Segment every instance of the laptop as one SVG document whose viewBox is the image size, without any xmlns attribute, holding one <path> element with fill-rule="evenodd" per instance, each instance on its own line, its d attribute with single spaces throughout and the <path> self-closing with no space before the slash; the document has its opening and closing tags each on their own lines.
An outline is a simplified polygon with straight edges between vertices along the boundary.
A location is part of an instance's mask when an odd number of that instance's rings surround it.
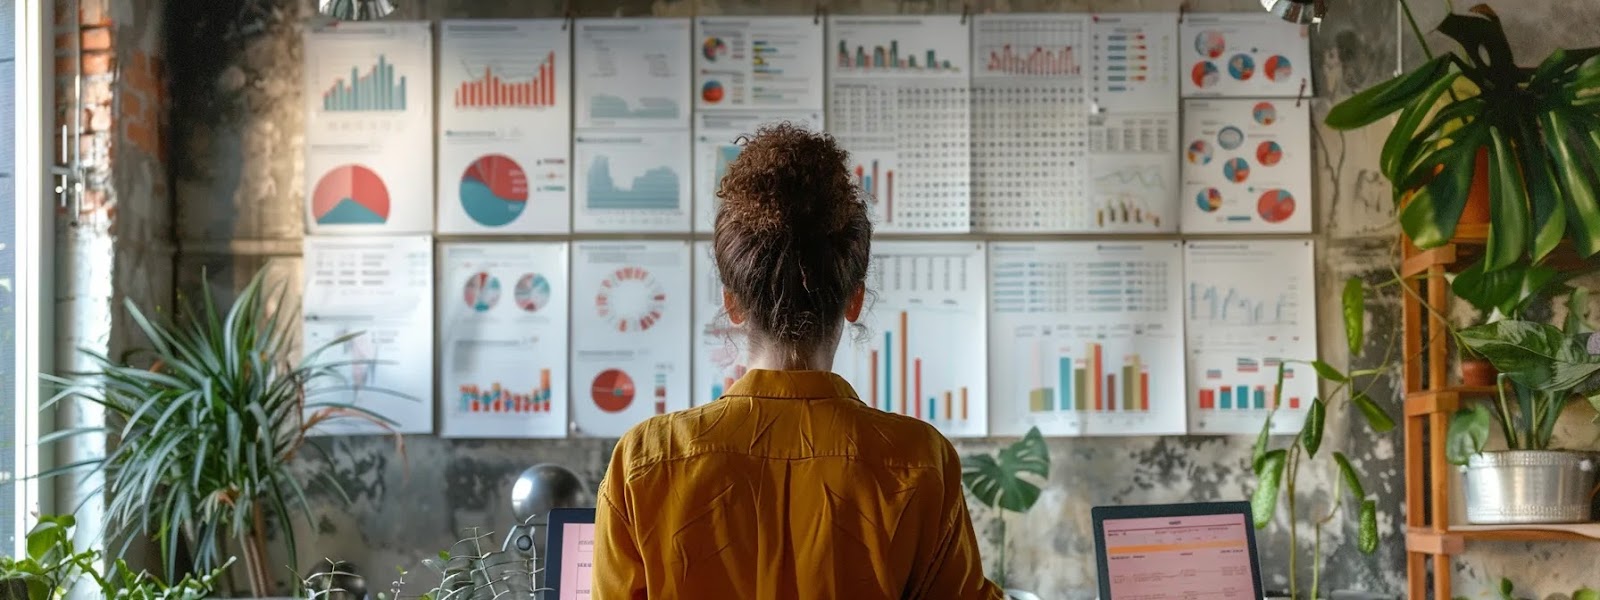
<svg viewBox="0 0 1600 600">
<path fill-rule="evenodd" d="M 1092 509 L 1099 583 L 1099 599 L 1108 600 L 1205 597 L 1209 600 L 1261 600 L 1264 596 L 1249 502 L 1224 502 L 1164 505 L 1097 507 Z"/>
<path fill-rule="evenodd" d="M 561 508 L 550 511 L 546 533 L 543 600 L 588 600 L 591 595 L 596 510 L 592 508 Z"/>
</svg>

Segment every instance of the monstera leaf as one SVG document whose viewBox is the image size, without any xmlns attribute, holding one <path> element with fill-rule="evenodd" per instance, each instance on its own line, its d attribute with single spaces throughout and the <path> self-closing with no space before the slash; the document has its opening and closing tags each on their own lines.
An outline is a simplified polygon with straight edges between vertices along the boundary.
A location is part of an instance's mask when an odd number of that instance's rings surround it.
<svg viewBox="0 0 1600 600">
<path fill-rule="evenodd" d="M 967 489 L 981 502 L 988 506 L 1024 514 L 1037 502 L 1041 491 L 1039 485 L 1024 476 L 1033 475 L 1041 483 L 1048 478 L 1050 463 L 1048 449 L 1039 430 L 1035 426 L 1020 440 L 1000 450 L 997 457 L 985 454 L 969 455 L 963 462 L 962 480 Z"/>
</svg>

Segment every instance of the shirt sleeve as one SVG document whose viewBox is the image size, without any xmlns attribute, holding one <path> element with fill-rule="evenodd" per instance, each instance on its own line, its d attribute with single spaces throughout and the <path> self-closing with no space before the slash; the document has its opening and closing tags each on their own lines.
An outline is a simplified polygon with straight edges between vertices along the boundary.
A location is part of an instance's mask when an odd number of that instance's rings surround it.
<svg viewBox="0 0 1600 600">
<path fill-rule="evenodd" d="M 943 525 L 938 541 L 929 556 L 924 557 L 927 565 L 923 580 L 915 583 L 910 597 L 921 600 L 1004 600 L 1003 592 L 996 584 L 985 578 L 976 538 L 967 507 L 961 481 L 961 464 L 954 448 L 945 442 L 946 458 L 943 477 L 945 502 L 945 510 L 939 520 Z"/>
<path fill-rule="evenodd" d="M 644 562 L 634 536 L 634 529 L 630 514 L 630 502 L 626 488 L 625 440 L 614 448 L 611 460 L 597 496 L 594 566 L 591 593 L 592 600 L 642 600 L 647 598 Z"/>
</svg>

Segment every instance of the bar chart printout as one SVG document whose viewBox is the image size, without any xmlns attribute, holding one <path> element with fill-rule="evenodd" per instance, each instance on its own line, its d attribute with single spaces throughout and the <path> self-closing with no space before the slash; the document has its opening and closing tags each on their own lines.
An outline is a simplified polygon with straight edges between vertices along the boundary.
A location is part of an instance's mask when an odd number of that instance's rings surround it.
<svg viewBox="0 0 1600 600">
<path fill-rule="evenodd" d="M 866 340 L 841 343 L 834 368 L 850 382 L 864 402 L 879 409 L 911 416 L 930 423 L 950 437 L 986 436 L 988 430 L 987 373 L 985 366 L 984 271 L 987 258 L 983 244 L 968 242 L 876 242 L 868 286 L 879 295 L 862 321 L 868 330 Z"/>
<path fill-rule="evenodd" d="M 1307 365 L 1297 362 L 1316 355 L 1316 343 L 1313 250 L 1310 240 L 1273 240 L 1269 241 L 1192 241 L 1186 243 L 1184 302 L 1188 358 L 1190 432 L 1195 433 L 1248 434 L 1258 432 L 1269 412 L 1276 408 L 1271 424 L 1273 433 L 1298 432 L 1317 389 L 1316 373 Z M 1277 388 L 1279 366 L 1283 369 L 1282 390 Z"/>
<path fill-rule="evenodd" d="M 1025 243 L 996 242 L 990 245 L 990 372 L 998 375 L 992 380 L 991 431 L 997 435 L 1020 435 L 1036 425 L 1046 436 L 1171 434 L 1185 431 L 1183 371 L 1182 337 L 1181 248 L 1176 242 L 1081 242 Z"/>
<path fill-rule="evenodd" d="M 1157 600 L 1182 600 L 1202 597 L 1223 600 L 1249 600 L 1256 597 L 1257 581 L 1250 554 L 1248 525 L 1243 514 L 1225 514 L 1131 519 L 1108 519 L 1103 522 L 1107 569 L 1112 597 Z"/>
</svg>

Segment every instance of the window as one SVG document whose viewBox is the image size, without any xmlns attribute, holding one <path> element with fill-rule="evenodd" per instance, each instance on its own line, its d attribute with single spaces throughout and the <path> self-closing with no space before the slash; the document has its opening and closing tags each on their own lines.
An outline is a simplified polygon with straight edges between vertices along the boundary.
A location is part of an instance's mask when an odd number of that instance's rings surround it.
<svg viewBox="0 0 1600 600">
<path fill-rule="evenodd" d="M 5 407 L 0 413 L 0 482 L 8 482 L 14 479 L 19 467 L 17 445 L 22 403 L 17 402 L 17 370 L 9 367 L 16 364 L 17 316 L 15 297 L 15 255 L 17 220 L 13 218 L 0 218 L 0 407 Z M 9 217 L 16 214 L 16 138 L 15 134 L 16 114 L 15 105 L 16 85 L 0 85 L 0 214 Z M 0 82 L 16 82 L 15 0 L 0 0 Z M 20 494 L 17 488 L 7 485 L 0 494 L 0 514 L 10 517 L 0 521 L 0 541 L 7 550 L 16 546 Z"/>
</svg>

